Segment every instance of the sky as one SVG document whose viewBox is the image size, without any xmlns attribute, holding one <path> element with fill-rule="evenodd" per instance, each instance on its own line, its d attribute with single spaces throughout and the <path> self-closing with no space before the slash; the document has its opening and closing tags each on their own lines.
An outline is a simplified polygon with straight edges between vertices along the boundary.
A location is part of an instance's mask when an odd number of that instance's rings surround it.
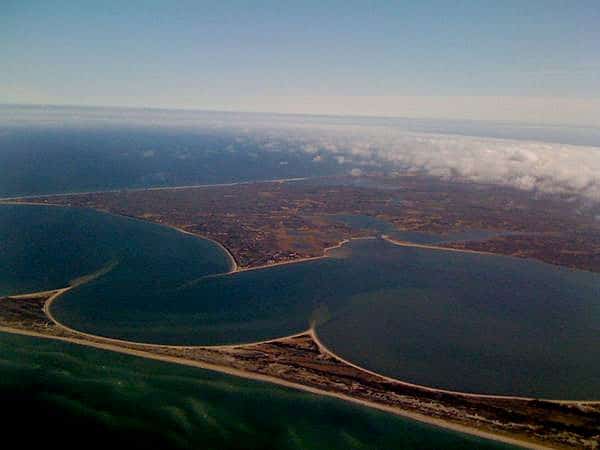
<svg viewBox="0 0 600 450">
<path fill-rule="evenodd" d="M 497 120 L 600 127 L 600 1 L 562 1 L 546 0 L 510 1 L 286 1 L 121 1 L 2 0 L 0 19 L 0 103 L 177 108 L 211 110 Z"/>
</svg>

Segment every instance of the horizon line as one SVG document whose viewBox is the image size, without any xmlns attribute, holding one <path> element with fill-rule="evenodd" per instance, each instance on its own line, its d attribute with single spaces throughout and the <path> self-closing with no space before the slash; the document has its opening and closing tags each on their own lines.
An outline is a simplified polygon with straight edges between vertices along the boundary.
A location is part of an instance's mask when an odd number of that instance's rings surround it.
<svg viewBox="0 0 600 450">
<path fill-rule="evenodd" d="M 8 103 L 0 102 L 0 107 L 46 108 L 61 109 L 108 110 L 159 112 L 215 113 L 222 114 L 235 114 L 265 116 L 298 117 L 341 119 L 352 119 L 363 120 L 368 119 L 391 120 L 422 121 L 434 122 L 436 121 L 462 123 L 512 125 L 535 128 L 555 128 L 588 129 L 599 130 L 600 126 L 591 124 L 581 125 L 553 122 L 538 122 L 501 119 L 485 119 L 406 116 L 399 115 L 341 114 L 288 112 L 274 111 L 261 111 L 226 109 L 205 109 L 193 107 L 132 106 L 118 105 L 101 105 L 58 103 Z"/>
</svg>

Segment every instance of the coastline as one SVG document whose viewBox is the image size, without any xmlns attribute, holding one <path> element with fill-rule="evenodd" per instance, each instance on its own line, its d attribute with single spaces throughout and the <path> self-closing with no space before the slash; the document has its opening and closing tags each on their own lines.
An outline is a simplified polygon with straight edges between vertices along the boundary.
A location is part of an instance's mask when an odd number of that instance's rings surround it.
<svg viewBox="0 0 600 450">
<path fill-rule="evenodd" d="M 376 237 L 372 236 L 368 236 L 366 237 L 353 237 L 340 240 L 337 244 L 324 248 L 322 255 L 302 258 L 293 259 L 270 264 L 266 264 L 257 266 L 245 267 L 238 268 L 235 272 L 245 272 L 249 271 L 266 269 L 279 266 L 305 262 L 324 259 L 330 257 L 326 254 L 335 249 L 342 248 L 346 244 L 350 242 L 355 240 L 376 239 Z"/>
<path fill-rule="evenodd" d="M 384 375 L 356 364 L 344 358 L 327 347 L 320 339 L 314 328 L 310 328 L 307 332 L 318 346 L 323 353 L 328 354 L 349 366 L 378 377 L 390 382 L 403 384 L 402 385 L 427 391 L 438 394 L 447 394 L 473 398 L 488 399 L 510 400 L 531 401 L 542 401 L 551 403 L 570 404 L 583 404 L 596 405 L 600 404 L 600 400 L 579 400 L 557 399 L 537 398 L 514 395 L 506 395 L 488 394 L 459 391 L 433 387 L 409 382 Z"/>
<path fill-rule="evenodd" d="M 342 247 L 350 241 L 365 239 L 377 239 L 377 236 L 359 236 L 342 239 L 337 244 L 324 248 L 321 255 L 292 259 L 269 264 L 263 264 L 256 266 L 240 266 L 232 251 L 223 244 L 217 240 L 201 234 L 188 231 L 175 225 L 150 221 L 141 217 L 129 216 L 95 208 L 83 207 L 85 209 L 115 216 L 148 223 L 172 229 L 184 234 L 209 241 L 219 247 L 228 257 L 231 266 L 229 271 L 208 276 L 230 275 L 239 272 L 245 272 L 253 270 L 260 270 L 290 264 L 300 263 L 327 258 L 327 251 Z M 517 258 L 516 256 L 478 250 L 472 250 L 464 248 L 445 247 L 433 244 L 421 244 L 414 242 L 397 240 L 386 234 L 380 234 L 380 238 L 394 245 L 429 250 L 489 256 L 501 256 L 509 258 Z M 43 206 L 59 208 L 71 208 L 74 206 L 55 203 L 50 203 L 26 201 L 21 201 L 17 199 L 6 199 L 0 198 L 0 205 L 33 206 Z M 559 267 L 569 267 L 551 263 L 535 258 L 524 258 Z M 281 183 L 290 181 L 307 179 L 306 178 L 271 181 Z M 168 188 L 146 188 L 140 190 L 159 190 Z M 170 190 L 185 189 L 185 187 L 171 187 Z M 107 192 L 121 192 L 119 191 L 101 191 L 98 193 Z M 218 185 L 207 185 L 201 187 L 220 186 Z M 73 195 L 75 194 L 59 194 L 63 196 Z M 576 269 L 574 270 L 589 271 L 586 269 Z M 250 184 L 245 182 L 232 184 Z M 49 195 L 46 197 L 55 197 L 55 195 Z M 31 197 L 21 197 L 26 199 Z"/>
<path fill-rule="evenodd" d="M 92 342 L 81 339 L 58 336 L 50 336 L 39 333 L 0 326 L 0 332 L 16 334 L 45 339 L 52 339 L 77 345 L 81 345 L 147 359 L 182 365 L 208 370 L 255 381 L 266 382 L 280 386 L 323 396 L 330 397 L 386 412 L 441 428 L 482 438 L 496 441 L 524 448 L 539 450 L 552 448 L 526 441 L 504 434 L 500 434 L 483 431 L 478 428 L 457 424 L 428 416 L 357 398 L 284 380 L 279 378 L 229 367 L 175 357 L 155 354 L 139 350 L 121 347 L 107 343 Z"/>
<path fill-rule="evenodd" d="M 165 186 L 157 186 L 134 188 L 110 189 L 106 190 L 67 192 L 48 194 L 29 194 L 25 195 L 0 198 L 0 202 L 6 202 L 15 201 L 17 204 L 19 200 L 31 198 L 47 198 L 56 197 L 77 196 L 108 193 L 131 192 L 141 192 L 146 191 L 169 190 L 198 189 L 226 187 L 241 185 L 246 185 L 258 183 L 281 183 L 302 181 L 316 177 L 293 177 L 287 178 L 243 181 L 224 183 L 203 184 L 191 185 Z"/>
<path fill-rule="evenodd" d="M 113 216 L 147 223 L 172 229 L 184 234 L 203 239 L 211 242 L 217 246 L 227 255 L 230 262 L 230 269 L 227 273 L 232 273 L 239 270 L 238 264 L 234 256 L 230 250 L 220 242 L 211 238 L 199 234 L 193 233 L 182 228 L 172 225 L 153 222 L 148 220 L 136 217 L 118 214 L 108 211 L 91 208 L 82 208 L 90 211 L 94 211 Z M 0 205 L 23 206 L 39 206 L 61 208 L 71 208 L 73 206 L 54 203 L 50 203 L 26 201 L 17 201 L 0 199 Z M 72 194 L 63 194 L 67 196 Z"/>
<path fill-rule="evenodd" d="M 123 347 L 123 345 L 151 347 L 159 349 L 210 349 L 214 350 L 240 348 L 253 345 L 276 342 L 283 339 L 309 334 L 322 351 L 349 366 L 361 371 L 392 382 L 437 393 L 450 394 L 477 399 L 485 398 L 507 400 L 534 400 L 526 397 L 478 394 L 444 390 L 405 382 L 376 373 L 345 360 L 331 351 L 321 342 L 313 329 L 288 336 L 270 339 L 258 342 L 210 346 L 188 346 L 151 344 L 122 340 L 89 334 L 67 327 L 56 320 L 51 313 L 51 305 L 60 295 L 93 278 L 94 274 L 73 281 L 71 285 L 63 288 L 26 294 L 9 295 L 13 298 L 39 298 L 51 293 L 43 309 L 49 319 L 60 329 L 76 335 L 75 337 L 49 335 L 32 331 L 0 326 L 1 331 L 59 340 L 140 357 L 191 366 L 215 371 L 235 376 L 267 382 L 326 396 L 333 397 L 381 410 L 440 427 L 498 441 L 530 448 L 551 448 L 539 444 L 512 437 L 510 432 L 502 433 L 489 432 L 476 427 L 469 426 L 384 404 L 300 383 L 269 375 L 218 364 L 155 353 L 141 349 Z M 226 275 L 244 271 L 254 270 L 326 258 L 329 251 L 341 247 L 355 239 L 377 239 L 372 236 L 343 239 L 335 245 L 325 248 L 321 256 L 298 259 L 248 268 L 239 268 L 231 252 L 218 241 L 166 224 L 157 224 L 172 228 L 186 234 L 208 240 L 220 246 L 229 256 L 232 263 L 232 270 L 217 275 Z M 384 234 L 380 237 L 394 245 L 434 250 L 500 256 L 494 253 L 441 247 L 435 245 L 419 244 L 395 240 Z M 575 406 L 600 404 L 600 401 L 590 400 L 553 400 L 535 399 L 542 401 Z M 68 205 L 57 205 L 42 203 L 15 202 L 14 204 L 21 205 L 31 204 L 35 205 L 69 207 Z M 95 272 L 96 276 L 100 276 L 107 267 Z M 134 220 L 147 221 L 143 219 L 124 216 Z M 117 216 L 124 217 L 118 214 L 108 213 Z"/>
<path fill-rule="evenodd" d="M 18 297 L 40 298 L 45 293 L 52 293 L 43 304 L 43 310 L 50 321 L 57 326 L 59 334 L 40 332 L 34 330 L 14 328 L 0 325 L 0 331 L 58 340 L 139 357 L 211 370 L 230 375 L 274 384 L 319 395 L 333 397 L 415 420 L 442 428 L 532 449 L 553 448 L 568 448 L 564 445 L 542 445 L 539 440 L 523 433 L 511 433 L 511 427 L 491 428 L 483 422 L 482 426 L 470 425 L 468 416 L 444 415 L 444 403 L 434 407 L 431 415 L 428 409 L 415 408 L 411 406 L 407 409 L 401 404 L 387 403 L 376 396 L 362 396 L 337 389 L 333 378 L 320 385 L 309 378 L 288 377 L 283 373 L 256 370 L 252 364 L 244 366 L 245 354 L 250 355 L 259 350 L 261 344 L 285 345 L 286 340 L 301 337 L 310 337 L 322 355 L 336 360 L 341 364 L 358 371 L 392 385 L 424 391 L 437 395 L 450 395 L 458 400 L 470 398 L 478 404 L 477 400 L 531 402 L 532 398 L 513 396 L 501 396 L 471 393 L 462 393 L 413 384 L 381 375 L 352 363 L 337 355 L 321 342 L 313 328 L 293 335 L 244 344 L 231 344 L 219 346 L 171 346 L 156 344 L 147 344 L 116 339 L 84 333 L 63 325 L 52 316 L 50 307 L 55 299 L 78 285 L 74 284 L 57 290 L 26 294 L 22 294 Z M 535 399 L 547 403 L 579 408 L 595 407 L 600 401 L 571 400 L 551 400 Z M 82 279 L 82 283 L 93 278 L 93 274 Z M 426 405 L 429 401 L 427 395 L 421 399 Z M 200 357 L 194 355 L 194 350 L 200 351 Z M 102 273 L 102 269 L 95 273 L 97 277 Z M 238 364 L 240 355 L 242 364 Z"/>
<path fill-rule="evenodd" d="M 423 244 L 415 243 L 408 241 L 402 241 L 394 239 L 387 235 L 384 234 L 380 236 L 384 240 L 394 245 L 404 247 L 408 247 L 424 249 L 450 252 L 470 254 L 476 254 L 490 256 L 500 256 L 511 257 L 511 256 L 495 253 L 490 252 L 466 249 L 462 249 L 450 247 L 445 247 L 432 244 Z"/>
<path fill-rule="evenodd" d="M 78 286 L 74 285 L 63 288 L 37 293 L 17 295 L 10 298 L 41 296 L 46 293 L 53 293 L 44 304 L 44 312 L 53 323 L 59 328 L 70 333 L 95 340 L 100 340 L 115 344 L 132 345 L 161 349 L 196 349 L 217 350 L 237 348 L 275 342 L 305 335 L 309 335 L 323 353 L 327 354 L 349 366 L 378 377 L 387 381 L 418 389 L 426 390 L 433 393 L 440 393 L 475 398 L 530 401 L 534 400 L 567 404 L 600 404 L 600 400 L 580 400 L 540 398 L 512 395 L 487 394 L 472 392 L 466 392 L 433 387 L 405 381 L 378 373 L 347 360 L 333 351 L 322 342 L 313 326 L 308 329 L 288 335 L 276 337 L 258 341 L 216 345 L 176 345 L 149 343 L 114 338 L 83 332 L 63 324 L 54 317 L 51 312 L 51 307 L 54 301 L 61 295 Z"/>
<path fill-rule="evenodd" d="M 54 317 L 51 312 L 52 303 L 61 295 L 78 286 L 74 285 L 59 289 L 34 293 L 9 296 L 11 298 L 29 298 L 40 297 L 48 293 L 53 293 L 44 304 L 43 311 L 52 322 L 60 329 L 86 338 L 124 345 L 133 345 L 161 349 L 196 349 L 217 350 L 238 348 L 276 342 L 305 335 L 309 335 L 323 353 L 327 354 L 349 366 L 391 382 L 401 384 L 409 387 L 421 389 L 434 393 L 439 393 L 476 398 L 529 401 L 534 400 L 566 404 L 600 404 L 600 400 L 578 400 L 537 398 L 514 395 L 500 395 L 458 391 L 428 386 L 405 381 L 378 373 L 347 360 L 333 351 L 321 341 L 314 327 L 292 334 L 253 342 L 217 345 L 176 345 L 149 343 L 119 339 L 83 332 L 63 324 Z"/>
</svg>

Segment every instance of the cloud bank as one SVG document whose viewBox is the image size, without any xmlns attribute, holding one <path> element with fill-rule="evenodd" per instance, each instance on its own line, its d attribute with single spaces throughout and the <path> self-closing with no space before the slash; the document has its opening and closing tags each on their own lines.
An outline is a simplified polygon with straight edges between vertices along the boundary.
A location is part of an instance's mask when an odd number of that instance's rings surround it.
<svg viewBox="0 0 600 450">
<path fill-rule="evenodd" d="M 551 194 L 577 195 L 596 202 L 600 201 L 600 147 L 571 145 L 558 143 L 476 137 L 458 135 L 408 132 L 387 127 L 334 126 L 330 127 L 298 126 L 294 128 L 263 130 L 254 136 L 265 148 L 301 151 L 312 155 L 313 162 L 317 163 L 329 158 L 344 166 L 354 175 L 370 171 L 384 171 L 388 173 L 417 172 L 444 179 L 486 183 Z"/>
<path fill-rule="evenodd" d="M 539 140 L 513 139 L 456 134 L 468 129 L 478 133 L 494 132 L 493 123 L 414 122 L 408 119 L 385 119 L 233 113 L 148 110 L 69 109 L 53 108 L 43 110 L 30 108 L 16 114 L 13 109 L 0 123 L 40 123 L 93 125 L 99 124 L 177 127 L 204 132 L 225 132 L 234 135 L 237 144 L 250 143 L 266 151 L 289 152 L 300 152 L 308 155 L 314 165 L 333 161 L 346 171 L 356 175 L 374 170 L 389 172 L 418 172 L 445 179 L 488 183 L 533 191 L 580 196 L 600 203 L 600 130 L 550 127 L 545 130 L 539 127 L 513 126 L 510 131 L 514 137 L 535 134 L 540 136 Z M 561 133 L 568 136 L 587 136 L 586 141 L 598 146 L 574 145 L 549 141 Z M 498 124 L 497 128 L 507 135 L 506 124 Z M 427 131 L 436 128 L 445 130 L 441 132 Z"/>
</svg>

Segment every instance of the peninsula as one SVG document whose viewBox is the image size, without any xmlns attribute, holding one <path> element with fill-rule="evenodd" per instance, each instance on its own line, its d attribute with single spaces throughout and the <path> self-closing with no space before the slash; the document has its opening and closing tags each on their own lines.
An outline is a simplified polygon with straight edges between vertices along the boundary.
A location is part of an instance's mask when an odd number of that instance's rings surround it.
<svg viewBox="0 0 600 450">
<path fill-rule="evenodd" d="M 440 246 L 475 250 L 518 257 L 531 258 L 558 265 L 600 272 L 600 224 L 598 207 L 575 199 L 558 195 L 546 195 L 490 185 L 451 182 L 418 175 L 389 177 L 377 174 L 363 177 L 335 177 L 174 188 L 157 188 L 4 199 L 3 202 L 36 203 L 90 208 L 171 226 L 190 233 L 217 241 L 229 251 L 241 269 L 321 256 L 326 249 L 345 239 L 368 236 L 382 232 L 386 234 L 412 232 L 433 234 L 442 238 Z M 352 226 L 337 219 L 341 216 L 370 217 L 390 226 L 384 230 L 363 226 Z M 488 232 L 488 238 L 469 239 L 468 231 Z M 466 237 L 452 238 L 464 231 Z M 409 240 L 396 236 L 396 240 Z"/>
</svg>

